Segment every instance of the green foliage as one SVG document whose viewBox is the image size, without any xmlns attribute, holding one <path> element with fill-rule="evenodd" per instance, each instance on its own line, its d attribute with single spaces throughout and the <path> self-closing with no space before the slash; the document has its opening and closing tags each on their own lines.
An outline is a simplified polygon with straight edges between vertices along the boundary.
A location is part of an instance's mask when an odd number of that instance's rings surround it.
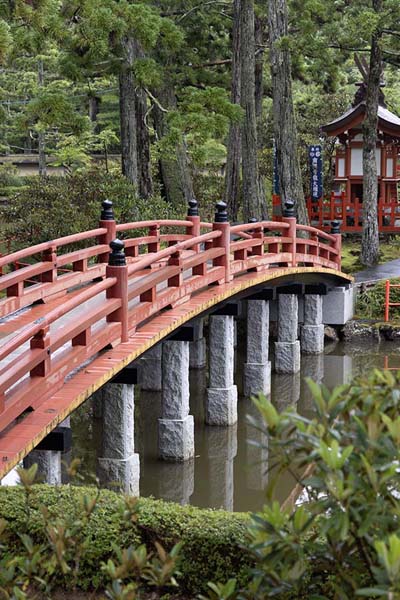
<svg viewBox="0 0 400 600">
<path fill-rule="evenodd" d="M 315 600 L 363 597 L 397 598 L 400 593 L 400 529 L 398 518 L 400 507 L 400 481 L 399 464 L 400 420 L 398 410 L 400 379 L 387 372 L 372 371 L 367 377 L 357 379 L 351 384 L 338 387 L 332 392 L 308 380 L 315 404 L 316 416 L 310 419 L 298 415 L 291 409 L 279 415 L 269 401 L 261 396 L 256 402 L 265 421 L 270 450 L 277 458 L 278 475 L 288 469 L 295 473 L 304 473 L 299 480 L 304 487 L 301 503 L 284 509 L 275 502 L 269 503 L 263 512 L 253 517 L 251 547 L 257 564 L 252 584 L 237 597 L 255 600 L 273 597 L 284 599 L 306 598 Z M 275 477 L 266 492 L 270 498 L 274 484 Z"/>
<path fill-rule="evenodd" d="M 134 598 L 127 593 L 135 592 L 124 585 L 133 581 L 138 583 L 137 576 L 147 586 L 165 589 L 165 583 L 178 583 L 181 590 L 191 593 L 206 592 L 207 582 L 215 579 L 221 581 L 235 577 L 242 587 L 248 578 L 251 560 L 244 548 L 249 516 L 181 506 L 166 502 L 143 498 L 138 499 L 126 498 L 112 491 L 64 486 L 58 488 L 32 484 L 26 480 L 23 487 L 0 487 L 0 514 L 4 531 L 0 536 L 3 552 L 0 562 L 0 590 L 9 581 L 21 580 L 19 565 L 15 563 L 11 574 L 10 558 L 17 557 L 22 561 L 26 559 L 28 551 L 21 536 L 28 536 L 33 547 L 31 557 L 40 551 L 43 556 L 38 562 L 44 580 L 49 580 L 52 585 L 59 584 L 70 590 L 74 585 L 83 590 L 108 586 L 108 597 L 113 599 Z M 51 563 L 54 573 L 43 572 Z M 79 567 L 77 571 L 75 555 L 79 551 Z M 183 545 L 175 546 L 180 540 Z M 60 552 L 52 552 L 60 547 Z"/>
<path fill-rule="evenodd" d="M 166 218 L 176 216 L 171 207 L 164 201 L 157 197 L 147 200 L 139 199 L 134 188 L 123 176 L 111 173 L 106 173 L 99 168 L 88 172 L 75 174 L 69 177 L 50 177 L 40 180 L 33 178 L 29 180 L 29 187 L 23 190 L 1 209 L 0 213 L 7 227 L 14 249 L 75 233 L 96 228 L 100 217 L 101 203 L 105 198 L 113 201 L 116 219 L 120 222 L 127 222 L 158 218 Z"/>
</svg>

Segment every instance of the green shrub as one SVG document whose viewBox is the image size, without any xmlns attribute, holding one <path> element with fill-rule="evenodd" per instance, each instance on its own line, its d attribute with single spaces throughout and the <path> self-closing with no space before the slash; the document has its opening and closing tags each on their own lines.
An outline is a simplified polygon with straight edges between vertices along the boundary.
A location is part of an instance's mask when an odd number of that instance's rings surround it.
<svg viewBox="0 0 400 600">
<path fill-rule="evenodd" d="M 146 200 L 138 198 L 134 187 L 123 175 L 107 173 L 99 169 L 94 169 L 88 172 L 77 174 L 67 177 L 49 177 L 42 179 L 35 177 L 28 180 L 29 185 L 14 197 L 10 199 L 9 203 L 0 209 L 0 216 L 7 225 L 5 230 L 12 241 L 13 250 L 82 231 L 94 229 L 98 226 L 101 209 L 101 203 L 105 198 L 113 201 L 116 220 L 122 222 L 169 218 L 175 218 L 178 212 L 158 196 Z M 182 207 L 182 217 L 186 212 L 186 207 Z"/>
<path fill-rule="evenodd" d="M 193 507 L 185 507 L 157 500 L 142 498 L 138 500 L 135 516 L 131 527 L 126 526 L 126 505 L 123 496 L 108 490 L 101 490 L 93 512 L 82 528 L 85 544 L 85 549 L 80 559 L 78 585 L 82 589 L 103 588 L 107 581 L 105 572 L 100 569 L 101 562 L 106 562 L 115 555 L 114 548 L 136 547 L 144 543 L 150 550 L 157 540 L 168 551 L 181 540 L 178 582 L 183 590 L 194 593 L 205 589 L 209 580 L 221 581 L 236 576 L 242 585 L 248 575 L 250 560 L 248 554 L 241 548 L 245 542 L 248 520 L 246 515 L 227 513 L 223 511 L 203 510 Z M 23 549 L 20 534 L 26 534 L 32 537 L 34 544 L 46 544 L 46 526 L 43 517 L 43 506 L 48 510 L 47 520 L 63 519 L 66 514 L 73 520 L 80 517 L 83 495 L 92 500 L 98 493 L 96 488 L 83 488 L 70 486 L 54 487 L 43 485 L 33 485 L 29 497 L 29 509 L 27 509 L 26 494 L 21 487 L 0 487 L 0 516 L 7 521 L 9 534 L 5 551 L 9 555 L 17 556 Z M 57 581 L 67 588 L 72 585 L 70 576 L 64 577 L 60 571 Z"/>
<path fill-rule="evenodd" d="M 374 371 L 365 377 L 357 379 L 351 384 L 336 388 L 332 393 L 310 381 L 316 407 L 316 418 L 308 419 L 297 414 L 292 409 L 279 414 L 269 401 L 260 397 L 258 405 L 265 421 L 270 450 L 277 458 L 276 478 L 285 470 L 305 474 L 300 479 L 305 489 L 301 504 L 284 510 L 275 502 L 270 502 L 263 512 L 253 518 L 251 549 L 257 565 L 252 584 L 239 595 L 235 592 L 230 598 L 249 598 L 256 600 L 272 597 L 288 600 L 304 598 L 311 600 L 337 599 L 352 600 L 358 597 L 395 599 L 400 597 L 400 418 L 399 413 L 400 377 L 388 372 Z M 275 484 L 272 479 L 267 492 L 269 498 Z"/>
</svg>

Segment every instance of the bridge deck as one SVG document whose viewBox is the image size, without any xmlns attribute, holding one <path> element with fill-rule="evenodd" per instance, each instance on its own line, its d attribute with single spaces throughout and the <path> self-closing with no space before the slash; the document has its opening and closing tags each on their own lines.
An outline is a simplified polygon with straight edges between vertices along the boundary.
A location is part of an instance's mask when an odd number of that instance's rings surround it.
<svg viewBox="0 0 400 600">
<path fill-rule="evenodd" d="M 188 301 L 174 308 L 170 308 L 155 316 L 130 335 L 128 341 L 102 352 L 85 364 L 66 380 L 62 388 L 47 399 L 35 410 L 26 414 L 19 422 L 14 423 L 0 434 L 0 478 L 21 461 L 46 435 L 98 389 L 111 379 L 122 369 L 162 339 L 186 322 L 206 312 L 214 306 L 231 297 L 269 281 L 287 276 L 310 273 L 333 276 L 343 281 L 351 281 L 351 277 L 335 270 L 318 267 L 297 267 L 293 268 L 270 268 L 258 273 L 252 272 L 238 276 L 232 282 L 210 287 L 193 295 Z M 38 304 L 11 315 L 0 323 L 0 335 L 3 341 L 11 337 L 27 324 L 44 315 L 65 301 L 65 297 L 49 301 L 45 304 Z M 65 315 L 58 327 L 68 326 L 76 317 L 76 312 Z M 21 346 L 17 354 L 24 350 Z M 86 307 L 80 306 L 80 311 Z"/>
</svg>

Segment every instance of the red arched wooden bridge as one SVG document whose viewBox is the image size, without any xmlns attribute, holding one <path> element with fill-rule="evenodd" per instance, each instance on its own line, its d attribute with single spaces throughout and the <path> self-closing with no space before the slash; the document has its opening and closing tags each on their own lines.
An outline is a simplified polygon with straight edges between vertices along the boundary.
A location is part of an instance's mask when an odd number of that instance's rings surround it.
<svg viewBox="0 0 400 600">
<path fill-rule="evenodd" d="M 290 275 L 312 273 L 317 276 L 334 278 L 338 283 L 352 279 L 340 271 L 341 236 L 335 226 L 332 234 L 297 224 L 289 204 L 282 222 L 263 221 L 231 226 L 228 222 L 225 203 L 219 203 L 214 223 L 201 223 L 195 201 L 191 201 L 187 220 L 164 220 L 115 224 L 111 202 L 104 201 L 99 228 L 39 244 L 0 258 L 0 410 L 0 479 L 78 406 L 127 365 L 183 324 L 229 298 L 272 280 Z"/>
</svg>

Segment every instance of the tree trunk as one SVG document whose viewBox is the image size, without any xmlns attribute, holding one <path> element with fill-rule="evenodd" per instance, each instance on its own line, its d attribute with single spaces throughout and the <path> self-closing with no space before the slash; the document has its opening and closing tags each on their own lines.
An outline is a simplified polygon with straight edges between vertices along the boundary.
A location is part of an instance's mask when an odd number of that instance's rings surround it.
<svg viewBox="0 0 400 600">
<path fill-rule="evenodd" d="M 95 133 L 97 133 L 99 128 L 97 122 L 100 109 L 101 98 L 97 96 L 93 96 L 91 95 L 88 100 L 89 102 L 88 112 L 90 120 L 93 125 L 93 129 Z"/>
<path fill-rule="evenodd" d="M 290 52 L 286 45 L 281 45 L 282 41 L 288 34 L 288 17 L 286 0 L 269 0 L 269 24 L 270 58 L 273 95 L 274 132 L 279 176 L 282 207 L 287 200 L 292 200 L 296 203 L 298 221 L 303 224 L 309 224 L 308 216 L 305 203 L 298 152 L 297 130 L 295 121 L 292 91 L 291 60 Z"/>
<path fill-rule="evenodd" d="M 237 123 L 232 123 L 230 127 L 227 148 L 227 157 L 225 179 L 225 201 L 229 208 L 229 213 L 232 220 L 236 221 L 238 216 L 240 193 L 241 142 L 241 124 Z M 231 93 L 231 102 L 235 104 L 240 104 L 241 96 L 241 74 L 240 51 L 240 0 L 234 0 L 233 9 L 232 50 L 232 70 Z"/>
<path fill-rule="evenodd" d="M 38 131 L 38 167 L 39 177 L 45 177 L 47 174 L 46 156 L 45 141 L 45 131 Z M 39 59 L 38 66 L 38 83 L 40 87 L 44 87 L 44 74 L 43 61 Z"/>
<path fill-rule="evenodd" d="M 143 89 L 138 89 L 136 93 L 136 115 L 137 135 L 138 163 L 139 193 L 140 197 L 147 198 L 151 196 L 153 192 L 153 186 L 151 168 L 150 145 L 149 130 L 146 122 L 147 110 L 147 95 Z"/>
<path fill-rule="evenodd" d="M 255 39 L 254 6 L 254 0 L 241 0 L 241 24 L 240 43 L 241 65 L 241 104 L 245 114 L 242 129 L 242 169 L 243 191 L 243 217 L 246 222 L 253 217 L 260 219 L 267 217 L 266 204 L 259 183 L 257 148 L 257 127 L 255 97 Z"/>
<path fill-rule="evenodd" d="M 377 263 L 379 255 L 378 203 L 378 180 L 376 158 L 379 95 L 382 70 L 382 54 L 380 46 L 380 35 L 376 32 L 372 37 L 371 43 L 370 62 L 366 100 L 366 113 L 362 128 L 363 132 L 363 224 L 361 254 L 360 259 L 363 265 L 370 266 Z M 374 0 L 373 4 L 376 12 L 380 12 L 382 8 L 382 0 Z"/>
<path fill-rule="evenodd" d="M 159 161 L 159 170 L 163 194 L 166 200 L 174 206 L 179 207 L 185 206 L 189 200 L 194 197 L 193 184 L 185 142 L 182 139 L 176 146 L 175 156 L 168 156 L 162 155 Z M 153 110 L 154 122 L 157 136 L 160 141 L 168 132 L 168 126 L 165 112 L 161 109 L 167 110 L 176 108 L 176 98 L 175 93 L 172 87 L 166 85 L 157 92 L 157 97 L 162 107 L 155 105 Z"/>
<path fill-rule="evenodd" d="M 135 57 L 135 41 L 130 37 L 126 37 L 124 41 L 124 57 L 119 75 L 120 107 L 121 150 L 122 168 L 122 173 L 138 188 L 138 170 L 137 147 L 136 116 L 135 88 L 134 75 L 132 69 L 133 62 Z"/>
</svg>

